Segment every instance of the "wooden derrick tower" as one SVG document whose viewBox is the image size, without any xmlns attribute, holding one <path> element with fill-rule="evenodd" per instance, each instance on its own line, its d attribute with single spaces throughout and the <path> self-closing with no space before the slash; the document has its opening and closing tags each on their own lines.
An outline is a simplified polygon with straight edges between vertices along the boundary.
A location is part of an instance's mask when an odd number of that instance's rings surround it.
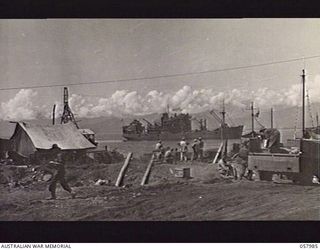
<svg viewBox="0 0 320 250">
<path fill-rule="evenodd" d="M 68 88 L 66 87 L 64 87 L 64 97 L 63 95 L 64 100 L 64 104 L 63 113 L 61 117 L 61 124 L 64 124 L 69 122 L 73 122 L 78 129 L 79 129 L 79 127 L 76 121 L 69 105 L 68 98 Z"/>
</svg>

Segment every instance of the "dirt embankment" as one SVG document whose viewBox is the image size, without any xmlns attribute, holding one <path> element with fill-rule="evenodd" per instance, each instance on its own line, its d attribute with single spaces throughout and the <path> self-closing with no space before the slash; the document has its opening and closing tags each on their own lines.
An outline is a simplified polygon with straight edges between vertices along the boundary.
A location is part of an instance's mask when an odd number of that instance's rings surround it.
<svg viewBox="0 0 320 250">
<path fill-rule="evenodd" d="M 55 201 L 45 200 L 49 195 L 47 188 L 48 183 L 40 181 L 14 187 L 6 185 L 0 185 L 0 220 L 95 220 L 291 220 L 319 220 L 320 190 L 317 186 L 302 186 L 286 184 L 275 184 L 268 182 L 222 180 L 212 164 L 200 163 L 178 163 L 178 165 L 162 164 L 153 166 L 148 185 L 141 187 L 140 183 L 148 162 L 134 159 L 131 163 L 124 179 L 124 187 L 115 187 L 114 185 L 122 164 L 103 164 L 72 166 L 67 166 L 67 177 L 72 187 L 77 193 L 77 199 L 70 199 L 69 194 L 59 187 L 57 193 L 59 198 Z M 175 178 L 171 171 L 176 167 L 190 167 L 193 178 L 189 179 Z M 109 180 L 108 184 L 100 186 L 94 184 L 97 179 Z"/>
</svg>

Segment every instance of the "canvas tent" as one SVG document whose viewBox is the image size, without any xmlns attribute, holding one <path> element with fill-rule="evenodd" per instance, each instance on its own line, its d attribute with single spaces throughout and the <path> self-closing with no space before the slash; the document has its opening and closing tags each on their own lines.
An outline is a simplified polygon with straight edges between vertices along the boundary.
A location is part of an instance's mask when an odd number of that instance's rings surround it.
<svg viewBox="0 0 320 250">
<path fill-rule="evenodd" d="M 23 156 L 28 156 L 37 151 L 38 150 L 48 149 L 52 148 L 53 144 L 57 144 L 61 150 L 81 150 L 93 148 L 97 147 L 87 140 L 78 130 L 75 125 L 71 123 L 46 126 L 23 122 L 17 122 L 14 133 L 10 139 L 12 146 L 12 150 L 18 153 Z"/>
<path fill-rule="evenodd" d="M 14 132 L 15 126 L 14 124 L 8 122 L 2 121 L 0 121 L 0 159 L 3 159 L 7 158 L 7 152 L 12 150 L 12 146 L 11 143 L 10 138 Z"/>
</svg>

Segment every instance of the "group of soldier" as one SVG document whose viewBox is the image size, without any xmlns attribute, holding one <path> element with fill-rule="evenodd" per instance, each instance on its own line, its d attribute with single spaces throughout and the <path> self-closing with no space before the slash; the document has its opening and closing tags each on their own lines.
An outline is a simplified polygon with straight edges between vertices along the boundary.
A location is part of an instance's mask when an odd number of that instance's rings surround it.
<svg viewBox="0 0 320 250">
<path fill-rule="evenodd" d="M 235 153 L 231 151 L 229 154 L 225 155 L 224 154 L 218 162 L 218 170 L 222 177 L 223 176 L 228 177 L 233 177 L 236 181 L 237 179 L 241 180 L 244 176 L 248 179 L 252 179 L 252 172 L 248 170 L 247 171 L 248 162 L 249 148 L 248 150 L 249 141 L 245 141 L 241 143 L 239 151 Z"/>
<path fill-rule="evenodd" d="M 240 148 L 238 152 L 230 152 L 230 154 L 222 156 L 218 163 L 218 170 L 222 176 L 230 176 L 236 179 L 241 179 L 244 177 L 251 180 L 253 176 L 253 172 L 250 170 L 248 170 L 248 160 L 250 140 L 246 140 L 241 143 Z M 281 148 L 280 138 L 280 134 L 279 130 L 271 128 L 264 128 L 259 131 L 257 138 L 258 138 L 260 142 L 264 144 L 263 146 L 264 150 L 270 153 L 289 153 L 286 150 Z"/>
<path fill-rule="evenodd" d="M 161 140 L 159 140 L 156 144 L 154 152 L 158 161 L 162 161 L 166 163 L 172 163 L 176 164 L 178 160 L 179 161 L 185 161 L 185 162 L 189 160 L 188 156 L 189 154 L 189 142 L 183 137 L 179 143 L 176 145 L 179 147 L 164 147 Z M 193 142 L 191 145 L 191 161 L 197 160 L 198 158 L 201 162 L 203 160 L 204 144 L 204 142 L 201 137 L 198 138 L 193 140 Z"/>
</svg>

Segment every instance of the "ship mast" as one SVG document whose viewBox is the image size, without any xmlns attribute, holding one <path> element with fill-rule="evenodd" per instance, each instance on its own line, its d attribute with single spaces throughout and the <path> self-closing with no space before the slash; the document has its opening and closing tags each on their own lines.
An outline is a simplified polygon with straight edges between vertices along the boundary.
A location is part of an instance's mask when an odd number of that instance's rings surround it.
<svg viewBox="0 0 320 250">
<path fill-rule="evenodd" d="M 273 108 L 271 108 L 271 129 L 273 129 Z"/>
<path fill-rule="evenodd" d="M 223 97 L 222 104 L 222 113 L 221 111 L 222 116 L 221 131 L 221 142 L 225 150 L 224 152 L 226 152 L 227 150 L 227 142 L 224 141 L 224 134 L 225 118 L 225 112 L 224 99 Z M 221 153 L 222 155 L 223 153 L 223 152 Z"/>
<path fill-rule="evenodd" d="M 64 106 L 63 113 L 61 117 L 61 124 L 64 124 L 70 122 L 70 121 L 74 123 L 77 128 L 79 129 L 79 127 L 76 121 L 69 105 L 68 98 L 68 88 L 66 87 L 64 87 L 64 97 L 63 95 L 64 101 Z"/>
<path fill-rule="evenodd" d="M 221 126 L 224 127 L 225 125 L 225 113 L 226 115 L 225 108 L 224 100 L 223 98 L 222 108 L 222 112 L 220 112 L 222 115 L 222 122 Z"/>
</svg>

